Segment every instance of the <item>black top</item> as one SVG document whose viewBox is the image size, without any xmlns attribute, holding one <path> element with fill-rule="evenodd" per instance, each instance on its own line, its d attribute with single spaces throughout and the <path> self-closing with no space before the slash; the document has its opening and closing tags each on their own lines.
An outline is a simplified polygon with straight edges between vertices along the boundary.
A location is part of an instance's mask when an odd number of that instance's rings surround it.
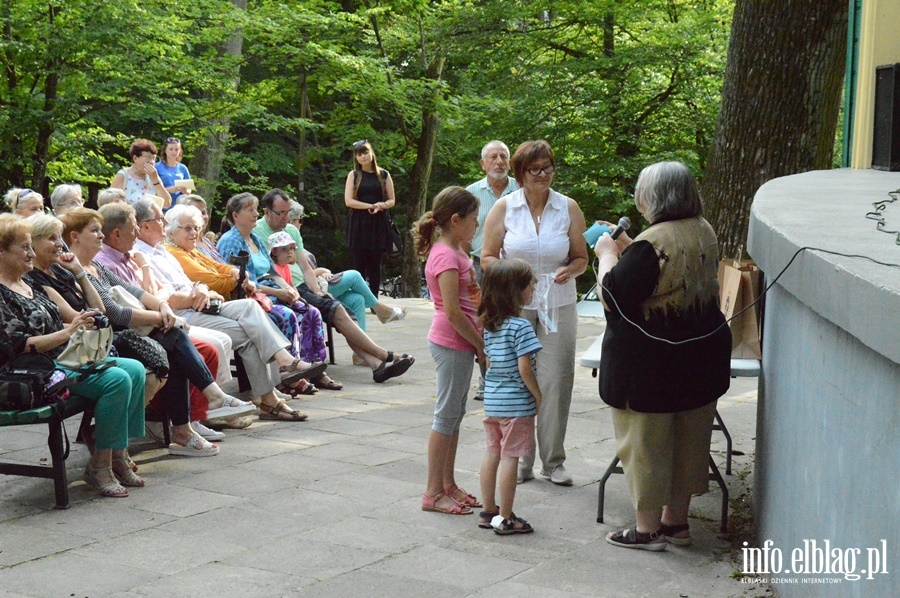
<svg viewBox="0 0 900 598">
<path fill-rule="evenodd" d="M 56 305 L 48 297 L 41 286 L 30 280 L 24 279 L 34 291 L 34 298 L 28 298 L 13 291 L 4 285 L 0 284 L 0 336 L 0 364 L 6 363 L 9 359 L 26 350 L 26 340 L 31 337 L 43 336 L 61 330 L 64 326 Z M 66 343 L 45 352 L 54 359 L 62 353 L 66 345 Z"/>
<path fill-rule="evenodd" d="M 35 268 L 25 275 L 24 279 L 30 279 L 39 285 L 52 288 L 58 292 L 66 302 L 76 311 L 83 311 L 86 307 L 86 303 L 80 287 L 73 274 L 64 268 L 56 264 L 51 264 L 50 268 L 55 277 L 49 275 L 41 270 Z"/>
<path fill-rule="evenodd" d="M 365 210 L 351 209 L 348 217 L 347 230 L 347 236 L 348 246 L 352 249 L 368 249 L 384 251 L 390 248 L 390 239 L 388 229 L 388 218 L 385 211 L 380 211 L 375 214 L 370 214 Z M 374 205 L 379 202 L 385 201 L 382 184 L 374 173 L 362 171 L 362 179 L 359 186 L 356 199 L 361 202 Z M 382 180 L 387 180 L 388 173 L 386 170 L 381 169 Z"/>
<path fill-rule="evenodd" d="M 599 382 L 600 397 L 611 407 L 649 413 L 672 413 L 698 408 L 715 400 L 726 392 L 730 383 L 731 332 L 727 326 L 716 329 L 725 322 L 717 298 L 715 238 L 709 228 L 712 246 L 699 253 L 699 262 L 685 266 L 683 256 L 691 252 L 679 246 L 684 240 L 684 235 L 674 235 L 677 241 L 667 248 L 639 238 L 624 251 L 619 262 L 603 279 L 603 298 L 612 311 L 606 311 L 607 326 L 602 347 Z M 709 338 L 678 345 L 671 345 L 649 338 L 622 317 L 612 300 L 610 293 L 626 317 L 654 336 L 674 341 L 702 336 L 716 330 Z M 672 285 L 663 293 L 663 268 Z M 691 304 L 679 304 L 685 296 L 691 297 Z M 674 276 L 671 270 L 680 266 L 683 270 Z M 692 291 L 700 286 L 703 292 Z"/>
</svg>

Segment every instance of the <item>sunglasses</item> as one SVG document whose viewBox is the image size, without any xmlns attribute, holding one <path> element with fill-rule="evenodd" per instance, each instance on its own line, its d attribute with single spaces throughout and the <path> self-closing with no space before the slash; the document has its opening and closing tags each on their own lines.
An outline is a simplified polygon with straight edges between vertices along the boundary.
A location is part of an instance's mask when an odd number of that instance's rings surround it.
<svg viewBox="0 0 900 598">
<path fill-rule="evenodd" d="M 180 139 L 175 137 L 170 137 L 165 140 L 165 143 L 180 143 Z"/>
<path fill-rule="evenodd" d="M 353 143 L 352 147 L 355 153 L 360 153 L 368 149 L 367 146 L 368 142 L 367 138 Z"/>
<path fill-rule="evenodd" d="M 17 199 L 21 199 L 30 194 L 34 192 L 31 189 L 27 188 L 26 189 L 22 189 L 19 193 L 17 197 Z"/>
</svg>

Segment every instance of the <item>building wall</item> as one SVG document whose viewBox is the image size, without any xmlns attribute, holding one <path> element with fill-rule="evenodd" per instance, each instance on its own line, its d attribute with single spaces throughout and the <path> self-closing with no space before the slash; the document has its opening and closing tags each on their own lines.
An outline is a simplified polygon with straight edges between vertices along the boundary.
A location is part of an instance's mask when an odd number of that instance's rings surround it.
<svg viewBox="0 0 900 598">
<path fill-rule="evenodd" d="M 803 579 L 833 577 L 820 574 L 777 574 L 772 577 L 799 581 L 773 585 L 783 597 L 869 597 L 900 596 L 900 572 L 897 568 L 900 540 L 900 371 L 900 270 L 857 258 L 804 249 L 765 297 L 762 364 L 757 421 L 754 503 L 759 547 L 768 541 L 783 554 L 789 569 L 791 552 L 814 540 L 821 548 L 827 539 L 832 549 L 859 550 L 855 571 L 867 568 L 865 551 L 887 541 L 888 574 L 831 585 L 801 583 Z M 900 249 L 894 236 L 875 230 L 875 222 L 864 217 L 874 202 L 890 198 L 888 193 L 900 187 L 900 173 L 843 169 L 805 173 L 772 180 L 758 189 L 752 208 L 747 250 L 766 275 L 767 283 L 777 276 L 800 248 L 811 247 L 852 255 L 864 255 L 883 262 L 900 263 Z M 890 222 L 900 222 L 900 201 L 883 210 Z"/>
</svg>

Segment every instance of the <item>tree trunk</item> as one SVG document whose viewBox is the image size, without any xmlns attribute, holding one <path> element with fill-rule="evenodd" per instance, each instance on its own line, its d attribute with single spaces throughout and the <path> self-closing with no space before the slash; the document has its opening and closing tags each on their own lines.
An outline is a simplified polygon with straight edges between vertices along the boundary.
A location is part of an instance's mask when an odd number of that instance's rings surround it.
<svg viewBox="0 0 900 598">
<path fill-rule="evenodd" d="M 221 118 L 214 118 L 207 122 L 205 128 L 207 132 L 204 137 L 205 143 L 198 148 L 190 165 L 192 175 L 200 179 L 197 185 L 198 192 L 209 202 L 215 202 L 225 153 L 228 143 L 230 124 L 230 118 L 226 116 Z M 231 35 L 224 45 L 223 50 L 224 54 L 235 58 L 235 65 L 242 54 L 243 31 L 239 27 Z M 233 71 L 229 74 L 232 81 L 233 90 L 237 92 L 240 82 L 240 70 L 238 66 L 234 66 Z M 247 0 L 230 0 L 234 8 L 246 12 Z"/>
<path fill-rule="evenodd" d="M 30 188 L 44 192 L 44 180 L 46 176 L 50 140 L 55 130 L 55 112 L 59 80 L 60 60 L 51 46 L 53 42 L 48 40 L 49 59 L 45 69 L 44 102 L 33 158 L 34 169 Z M 48 9 L 48 21 L 51 31 L 58 12 L 60 8 L 50 5 Z"/>
<path fill-rule="evenodd" d="M 430 100 L 425 102 L 422 111 L 422 125 L 417 146 L 417 158 L 410 173 L 409 200 L 406 209 L 407 226 L 401 228 L 405 236 L 405 246 L 403 258 L 402 277 L 403 294 L 407 297 L 419 297 L 421 286 L 420 261 L 409 233 L 411 226 L 426 210 L 428 188 L 440 122 L 437 105 L 440 98 L 440 85 L 445 59 L 441 57 L 434 60 L 429 64 L 425 74 L 426 79 L 435 81 Z"/>
<path fill-rule="evenodd" d="M 705 199 L 706 216 L 718 235 L 721 255 L 730 257 L 746 244 L 750 205 L 757 189 L 769 179 L 832 166 L 833 148 L 842 89 L 846 46 L 848 7 L 846 0 L 781 0 L 777 1 L 737 0 L 734 15 L 720 111 L 711 153 L 703 178 L 702 195 Z"/>
</svg>

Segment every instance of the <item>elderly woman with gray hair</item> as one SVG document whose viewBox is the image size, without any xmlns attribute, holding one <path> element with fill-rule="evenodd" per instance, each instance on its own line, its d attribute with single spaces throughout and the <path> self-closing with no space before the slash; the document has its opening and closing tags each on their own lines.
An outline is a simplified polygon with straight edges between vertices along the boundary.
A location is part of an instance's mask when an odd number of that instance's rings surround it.
<svg viewBox="0 0 900 598">
<path fill-rule="evenodd" d="M 62 184 L 55 187 L 50 196 L 51 206 L 55 214 L 58 216 L 79 207 L 83 207 L 85 202 L 83 198 L 81 186 L 76 184 Z"/>
<path fill-rule="evenodd" d="M 702 204 L 692 172 L 680 162 L 661 162 L 643 169 L 635 188 L 635 205 L 651 225 L 632 241 L 624 234 L 614 241 L 608 233 L 600 237 L 594 249 L 599 259 L 598 278 L 601 282 L 607 325 L 603 341 L 599 383 L 600 396 L 612 409 L 617 454 L 621 460 L 636 514 L 636 527 L 608 534 L 607 542 L 620 547 L 657 551 L 665 550 L 667 543 L 684 545 L 692 543 L 687 518 L 692 495 L 707 492 L 710 440 L 717 399 L 729 389 L 730 380 L 731 333 L 719 308 L 717 273 L 717 239 L 711 226 L 702 217 Z"/>
<path fill-rule="evenodd" d="M 34 214 L 44 212 L 44 199 L 41 194 L 27 188 L 13 188 L 8 191 L 4 197 L 4 202 L 14 214 L 24 218 L 28 218 Z"/>
</svg>

